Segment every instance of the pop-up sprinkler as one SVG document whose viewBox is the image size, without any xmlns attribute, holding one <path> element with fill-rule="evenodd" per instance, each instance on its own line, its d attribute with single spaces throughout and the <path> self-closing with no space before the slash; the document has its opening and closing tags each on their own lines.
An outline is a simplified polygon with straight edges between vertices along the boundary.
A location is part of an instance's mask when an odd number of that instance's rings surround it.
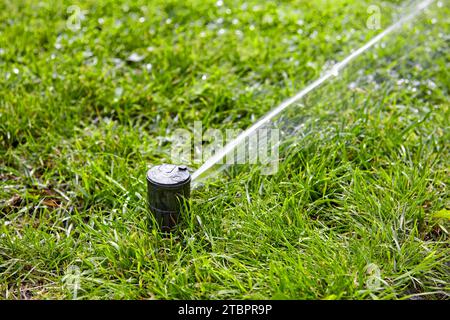
<svg viewBox="0 0 450 320">
<path fill-rule="evenodd" d="M 148 201 L 149 207 L 162 231 L 171 231 L 176 225 L 179 220 L 181 211 L 183 205 L 190 195 L 190 188 L 191 176 L 186 165 L 162 164 L 151 168 L 147 173 L 147 179 Z"/>
</svg>

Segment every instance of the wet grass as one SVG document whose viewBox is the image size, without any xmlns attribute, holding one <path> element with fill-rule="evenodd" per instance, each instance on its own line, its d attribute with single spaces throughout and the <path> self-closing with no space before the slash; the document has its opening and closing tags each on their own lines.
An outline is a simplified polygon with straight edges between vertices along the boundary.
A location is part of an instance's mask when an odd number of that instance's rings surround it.
<svg viewBox="0 0 450 320">
<path fill-rule="evenodd" d="M 379 31 L 366 29 L 368 1 L 229 2 L 193 1 L 182 3 L 174 1 L 83 1 L 75 3 L 86 13 L 79 30 L 72 30 L 71 1 L 3 1 L 0 6 L 0 292 L 5 299 L 73 299 L 75 277 L 80 284 L 76 298 L 95 299 L 227 298 L 350 299 L 444 299 L 449 297 L 449 144 L 448 8 L 436 6 L 410 32 L 416 36 L 388 41 L 339 78 L 305 99 L 305 134 L 283 151 L 277 174 L 263 177 L 253 168 L 237 167 L 192 193 L 191 207 L 178 231 L 168 238 L 155 231 L 146 207 L 145 173 L 148 166 L 170 161 L 170 135 L 176 128 L 192 128 L 194 121 L 202 121 L 204 128 L 246 128 L 252 121 L 320 75 L 324 64 L 339 60 Z M 398 2 L 381 3 L 381 27 L 389 26 L 393 12 L 404 13 Z"/>
</svg>

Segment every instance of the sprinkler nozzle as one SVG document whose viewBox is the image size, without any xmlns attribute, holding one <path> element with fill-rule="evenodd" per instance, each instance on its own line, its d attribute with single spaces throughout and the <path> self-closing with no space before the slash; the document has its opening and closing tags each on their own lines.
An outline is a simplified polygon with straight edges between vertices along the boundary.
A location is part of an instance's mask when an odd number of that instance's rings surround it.
<svg viewBox="0 0 450 320">
<path fill-rule="evenodd" d="M 147 180 L 148 202 L 149 208 L 162 231 L 170 231 L 175 227 L 179 220 L 182 207 L 185 202 L 190 196 L 190 188 L 191 176 L 186 165 L 162 164 L 151 168 L 147 173 Z"/>
</svg>

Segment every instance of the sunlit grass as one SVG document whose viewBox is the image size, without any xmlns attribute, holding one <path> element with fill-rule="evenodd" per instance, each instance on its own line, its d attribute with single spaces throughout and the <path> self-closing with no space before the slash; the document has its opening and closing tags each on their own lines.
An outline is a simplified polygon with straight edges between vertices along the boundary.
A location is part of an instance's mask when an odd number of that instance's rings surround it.
<svg viewBox="0 0 450 320">
<path fill-rule="evenodd" d="M 4 299 L 71 299 L 75 295 L 66 278 L 69 272 L 81 277 L 77 298 L 169 299 L 244 298 L 330 299 L 449 298 L 449 169 L 448 41 L 448 8 L 433 8 L 434 14 L 412 29 L 421 35 L 388 42 L 388 48 L 379 47 L 357 66 L 364 70 L 353 91 L 348 88 L 349 81 L 358 77 L 350 72 L 305 99 L 306 134 L 284 152 L 277 175 L 261 176 L 255 168 L 238 167 L 192 193 L 191 206 L 177 232 L 166 238 L 153 229 L 146 204 L 145 173 L 149 165 L 170 162 L 170 134 L 176 128 L 191 128 L 194 121 L 202 121 L 204 128 L 246 128 L 253 120 L 321 74 L 323 64 L 339 60 L 378 31 L 366 29 L 368 1 L 244 2 L 193 1 L 184 3 L 172 1 L 86 1 L 76 2 L 86 13 L 80 31 L 67 29 L 69 1 L 2 1 L 0 7 L 0 291 Z M 392 12 L 404 12 L 395 2 L 382 4 L 382 27 L 389 26 Z M 395 69 L 399 79 L 382 78 Z M 421 68 L 410 63 L 420 56 Z M 391 59 L 403 55 L 402 63 Z M 412 84 L 396 83 L 407 78 Z M 428 48 L 419 44 L 427 38 Z M 370 74 L 378 78 L 368 82 Z M 363 64 L 376 58 L 377 63 Z"/>
</svg>

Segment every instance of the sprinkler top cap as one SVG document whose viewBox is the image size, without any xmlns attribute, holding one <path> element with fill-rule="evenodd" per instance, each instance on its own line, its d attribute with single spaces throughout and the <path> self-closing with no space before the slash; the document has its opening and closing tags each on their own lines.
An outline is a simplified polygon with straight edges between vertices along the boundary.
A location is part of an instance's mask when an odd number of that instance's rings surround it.
<svg viewBox="0 0 450 320">
<path fill-rule="evenodd" d="M 190 174 L 187 167 L 183 165 L 164 164 L 152 167 L 147 173 L 147 178 L 150 183 L 158 185 L 167 187 L 180 185 L 190 181 Z"/>
</svg>

